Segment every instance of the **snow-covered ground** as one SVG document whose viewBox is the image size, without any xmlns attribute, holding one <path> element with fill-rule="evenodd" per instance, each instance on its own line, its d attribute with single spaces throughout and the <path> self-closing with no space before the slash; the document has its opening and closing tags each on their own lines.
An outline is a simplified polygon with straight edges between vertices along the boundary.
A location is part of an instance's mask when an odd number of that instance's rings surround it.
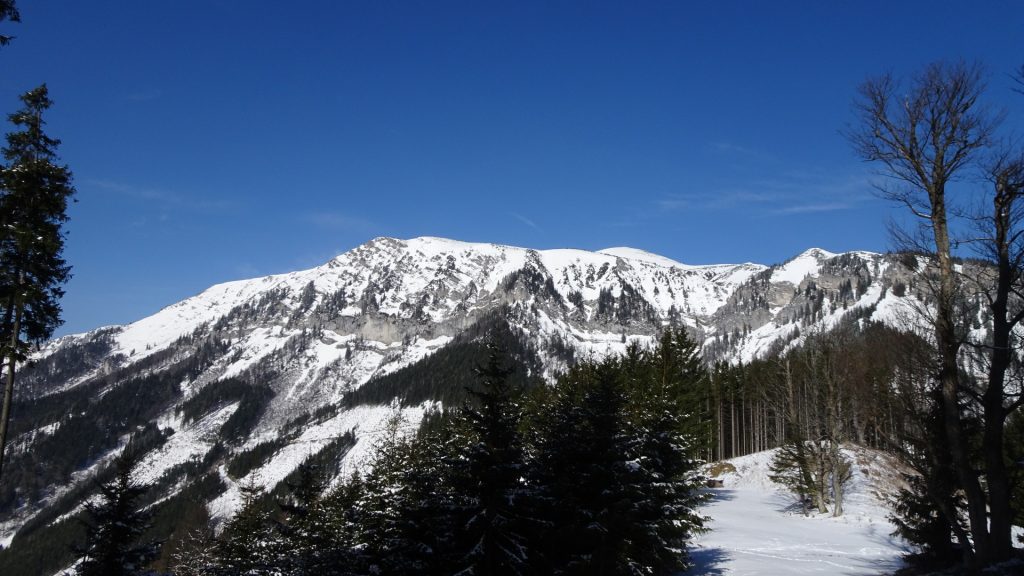
<svg viewBox="0 0 1024 576">
<path fill-rule="evenodd" d="M 762 452 L 730 460 L 737 472 L 720 475 L 725 487 L 712 489 L 713 499 L 702 510 L 710 519 L 710 532 L 698 538 L 690 553 L 697 566 L 690 573 L 701 574 L 756 575 L 831 574 L 848 576 L 892 573 L 902 566 L 901 556 L 907 551 L 905 543 L 891 535 L 894 528 L 886 518 L 888 512 L 883 500 L 895 474 L 882 454 L 856 448 L 846 453 L 856 462 L 842 517 L 808 516 L 792 510 L 793 498 L 768 479 L 768 466 L 774 451 Z"/>
</svg>

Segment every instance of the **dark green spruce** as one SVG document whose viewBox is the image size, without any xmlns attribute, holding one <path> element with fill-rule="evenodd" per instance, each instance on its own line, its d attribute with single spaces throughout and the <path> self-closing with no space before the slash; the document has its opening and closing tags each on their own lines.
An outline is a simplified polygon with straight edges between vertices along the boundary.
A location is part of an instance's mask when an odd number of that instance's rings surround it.
<svg viewBox="0 0 1024 576">
<path fill-rule="evenodd" d="M 0 359 L 7 369 L 0 420 L 0 479 L 2 479 L 3 456 L 12 406 L 16 365 L 25 359 L 30 344 L 45 341 L 61 323 L 59 299 L 65 294 L 62 287 L 70 277 L 70 268 L 63 259 L 64 237 L 63 224 L 67 221 L 66 208 L 75 191 L 70 170 L 60 163 L 56 151 L 60 141 L 45 134 L 43 114 L 52 104 L 45 84 L 22 95 L 23 108 L 8 117 L 16 129 L 8 134 L 3 152 L 4 164 L 0 169 L 0 311 Z"/>
<path fill-rule="evenodd" d="M 12 22 L 20 22 L 20 14 L 16 6 L 15 0 L 0 0 L 0 23 L 6 20 Z M 7 46 L 14 37 L 4 34 L 0 34 L 0 46 Z"/>
<path fill-rule="evenodd" d="M 99 485 L 99 502 L 86 502 L 86 540 L 79 551 L 83 559 L 78 569 L 79 576 L 132 576 L 146 573 L 146 567 L 159 553 L 160 543 L 144 541 L 144 535 L 150 526 L 151 512 L 139 509 L 141 497 L 147 492 L 148 486 L 137 483 L 132 476 L 138 460 L 134 447 L 130 443 L 115 460 L 115 474 L 113 479 Z"/>
</svg>

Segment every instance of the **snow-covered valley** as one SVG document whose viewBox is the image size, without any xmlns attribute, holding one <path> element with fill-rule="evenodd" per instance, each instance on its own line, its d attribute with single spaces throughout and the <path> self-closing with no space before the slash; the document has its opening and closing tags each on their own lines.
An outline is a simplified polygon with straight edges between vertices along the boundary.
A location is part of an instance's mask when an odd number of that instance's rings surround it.
<svg viewBox="0 0 1024 576">
<path fill-rule="evenodd" d="M 793 508 L 794 497 L 768 478 L 769 466 L 774 450 L 757 453 L 730 460 L 737 472 L 722 475 L 723 487 L 710 489 L 713 498 L 701 511 L 710 518 L 709 532 L 699 537 L 691 553 L 696 565 L 692 573 L 744 576 L 780 576 L 790 574 L 828 574 L 862 576 L 892 573 L 903 565 L 901 557 L 907 550 L 906 543 L 891 534 L 895 527 L 885 518 L 890 511 L 884 502 L 885 494 L 892 492 L 892 477 L 883 454 L 857 448 L 848 452 L 856 463 L 844 505 L 845 513 L 838 518 L 822 515 L 806 516 Z"/>
</svg>

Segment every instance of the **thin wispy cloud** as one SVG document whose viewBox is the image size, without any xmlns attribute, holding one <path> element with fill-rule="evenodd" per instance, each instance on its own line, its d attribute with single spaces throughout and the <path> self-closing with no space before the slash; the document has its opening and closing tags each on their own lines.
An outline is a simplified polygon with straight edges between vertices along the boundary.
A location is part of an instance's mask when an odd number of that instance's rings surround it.
<svg viewBox="0 0 1024 576">
<path fill-rule="evenodd" d="M 534 221 L 520 214 L 513 212 L 509 212 L 509 215 L 522 223 L 533 230 L 540 231 L 541 229 Z"/>
<path fill-rule="evenodd" d="M 303 254 L 298 257 L 293 259 L 283 272 L 298 269 L 306 269 L 320 266 L 344 253 L 349 250 L 339 248 L 331 251 L 319 251 Z"/>
<path fill-rule="evenodd" d="M 711 144 L 711 147 L 716 150 L 722 152 L 731 152 L 748 153 L 749 149 L 730 142 L 719 141 Z"/>
<path fill-rule="evenodd" d="M 225 211 L 235 207 L 235 202 L 219 199 L 197 198 L 189 195 L 157 188 L 143 186 L 108 180 L 92 179 L 85 181 L 86 184 L 108 192 L 150 203 L 161 208 L 168 209 L 175 208 L 190 211 L 207 213 Z"/>
<path fill-rule="evenodd" d="M 760 162 L 769 161 L 774 161 L 775 157 L 770 153 L 740 144 L 734 142 L 722 140 L 710 143 L 709 148 L 716 153 L 726 155 L 737 157 L 748 160 L 752 160 Z"/>
<path fill-rule="evenodd" d="M 749 180 L 738 185 L 709 192 L 685 193 L 666 195 L 653 201 L 653 208 L 658 212 L 665 213 L 687 211 L 712 212 L 730 210 L 743 210 L 755 216 L 782 216 L 848 210 L 874 198 L 867 177 L 862 174 L 831 175 L 812 171 L 790 170 L 771 177 Z"/>
<path fill-rule="evenodd" d="M 772 215 L 789 215 L 828 212 L 847 210 L 853 208 L 852 204 L 840 202 L 832 202 L 834 203 L 801 204 L 793 205 L 768 211 Z"/>
<path fill-rule="evenodd" d="M 756 192 L 739 188 L 737 189 L 725 189 L 714 192 L 704 193 L 689 193 L 668 195 L 655 201 L 654 205 L 662 212 L 671 212 L 687 210 L 712 211 L 730 209 L 743 205 L 756 205 L 776 202 L 781 199 L 777 193 L 769 192 Z"/>
<path fill-rule="evenodd" d="M 160 99 L 164 93 L 159 89 L 150 89 L 148 90 L 142 90 L 126 94 L 123 99 L 130 102 L 145 102 Z"/>
<path fill-rule="evenodd" d="M 259 269 L 249 262 L 242 262 L 237 264 L 233 267 L 233 271 L 238 277 L 245 278 L 253 278 L 261 275 Z"/>
<path fill-rule="evenodd" d="M 335 231 L 346 231 L 361 232 L 376 227 L 373 223 L 365 219 L 337 212 L 319 212 L 305 215 L 303 220 L 318 227 Z"/>
<path fill-rule="evenodd" d="M 692 205 L 692 200 L 680 196 L 670 195 L 670 196 L 656 201 L 655 204 L 658 208 L 660 210 L 664 212 L 671 212 L 686 209 Z"/>
</svg>

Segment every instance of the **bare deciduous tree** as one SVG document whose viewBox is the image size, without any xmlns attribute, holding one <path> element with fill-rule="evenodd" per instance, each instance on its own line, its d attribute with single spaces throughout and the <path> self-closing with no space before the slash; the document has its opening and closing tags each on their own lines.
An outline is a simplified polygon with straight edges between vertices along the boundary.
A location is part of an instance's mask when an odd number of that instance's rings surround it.
<svg viewBox="0 0 1024 576">
<path fill-rule="evenodd" d="M 973 400 L 981 404 L 984 423 L 982 444 L 986 483 L 989 494 L 991 553 L 996 559 L 1007 559 L 1012 551 L 1012 521 L 1010 480 L 1004 453 L 1004 433 L 1007 419 L 1023 402 L 1020 367 L 1014 352 L 1022 347 L 1020 334 L 1014 329 L 1024 321 L 1024 204 L 1024 155 L 1003 152 L 986 169 L 992 188 L 991 204 L 987 216 L 982 211 L 974 219 L 981 233 L 973 244 L 978 255 L 995 265 L 970 280 L 976 292 L 985 303 L 992 320 L 990 337 L 981 342 L 970 342 L 971 350 L 987 374 L 984 388 L 971 392 Z"/>
<path fill-rule="evenodd" d="M 1010 500 L 1002 449 L 1005 418 L 1021 399 L 1006 400 L 1004 380 L 1013 357 L 1010 345 L 1013 327 L 1021 322 L 1023 313 L 1011 313 L 1007 307 L 1021 273 L 1020 261 L 1011 254 L 1021 238 L 1014 207 L 1019 193 L 1019 175 L 1012 162 L 995 163 L 1001 168 L 992 172 L 996 184 L 987 229 L 987 259 L 993 265 L 994 277 L 966 279 L 959 276 L 952 251 L 962 239 L 954 238 L 950 225 L 962 211 L 952 202 L 948 185 L 982 164 L 993 142 L 1001 117 L 980 102 L 986 87 L 980 65 L 939 63 L 929 65 L 908 83 L 902 83 L 887 75 L 864 82 L 854 106 L 860 123 L 847 135 L 863 159 L 881 164 L 886 180 L 877 187 L 882 196 L 907 208 L 918 226 L 894 230 L 902 248 L 930 256 L 938 277 L 933 287 L 934 306 L 928 315 L 938 355 L 936 377 L 945 446 L 934 446 L 935 450 L 948 449 L 958 484 L 965 494 L 975 564 L 984 565 L 1008 559 L 1012 549 L 1009 527 Z M 958 308 L 976 295 L 984 295 L 993 318 L 992 339 L 989 343 L 975 341 Z M 983 470 L 975 470 L 964 427 L 963 415 L 967 408 L 984 416 Z M 965 351 L 983 350 L 988 364 L 987 377 L 976 387 L 962 377 L 958 365 Z"/>
</svg>

